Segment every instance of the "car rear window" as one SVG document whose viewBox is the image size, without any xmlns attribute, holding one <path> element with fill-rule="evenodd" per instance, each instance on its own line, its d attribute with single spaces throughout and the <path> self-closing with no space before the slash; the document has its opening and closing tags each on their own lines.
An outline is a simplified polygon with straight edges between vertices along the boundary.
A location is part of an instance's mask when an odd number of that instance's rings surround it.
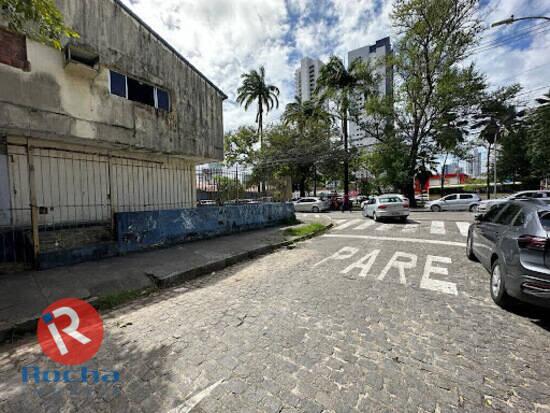
<svg viewBox="0 0 550 413">
<path fill-rule="evenodd" d="M 496 220 L 496 223 L 504 225 L 509 225 L 512 221 L 515 216 L 520 212 L 521 208 L 520 206 L 513 204 L 509 205 L 508 205 L 506 209 L 500 214 Z"/>
<path fill-rule="evenodd" d="M 403 201 L 401 198 L 397 197 L 383 197 L 385 198 L 380 198 L 379 202 L 382 203 L 402 203 Z"/>
<path fill-rule="evenodd" d="M 469 194 L 463 194 L 459 197 L 462 199 L 473 199 L 473 195 Z"/>
<path fill-rule="evenodd" d="M 539 213 L 539 218 L 541 223 L 545 230 L 550 231 L 550 211 L 542 211 L 540 212 Z"/>
</svg>

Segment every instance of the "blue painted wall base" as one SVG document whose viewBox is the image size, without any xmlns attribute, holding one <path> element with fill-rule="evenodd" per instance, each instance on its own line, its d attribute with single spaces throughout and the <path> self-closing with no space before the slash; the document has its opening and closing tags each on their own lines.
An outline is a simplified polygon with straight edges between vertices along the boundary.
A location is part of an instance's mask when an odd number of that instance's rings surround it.
<svg viewBox="0 0 550 413">
<path fill-rule="evenodd" d="M 220 207 L 212 206 L 184 209 L 136 212 L 123 212 L 115 214 L 116 238 L 119 252 L 123 253 L 207 238 L 275 225 L 295 218 L 293 205 L 289 203 L 264 203 L 260 204 L 231 205 Z"/>
</svg>

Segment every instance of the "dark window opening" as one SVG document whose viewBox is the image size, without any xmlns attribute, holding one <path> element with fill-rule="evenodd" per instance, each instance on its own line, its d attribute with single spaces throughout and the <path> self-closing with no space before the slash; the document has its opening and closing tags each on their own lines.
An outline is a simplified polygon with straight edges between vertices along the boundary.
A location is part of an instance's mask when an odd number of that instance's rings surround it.
<svg viewBox="0 0 550 413">
<path fill-rule="evenodd" d="M 110 86 L 112 94 L 126 98 L 126 76 L 110 70 Z"/>
<path fill-rule="evenodd" d="M 170 111 L 170 102 L 169 95 L 167 91 L 161 89 L 157 89 L 157 105 L 158 109 L 162 109 L 168 111 Z"/>
<path fill-rule="evenodd" d="M 154 90 L 152 86 L 145 84 L 133 79 L 128 77 L 127 79 L 128 91 L 128 99 L 130 100 L 139 102 L 155 107 Z"/>
</svg>

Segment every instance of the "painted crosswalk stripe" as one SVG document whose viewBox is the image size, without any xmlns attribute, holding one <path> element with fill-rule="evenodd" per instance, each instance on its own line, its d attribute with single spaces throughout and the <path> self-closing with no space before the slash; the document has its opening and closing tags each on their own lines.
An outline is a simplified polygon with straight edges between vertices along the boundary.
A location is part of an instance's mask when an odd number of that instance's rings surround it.
<svg viewBox="0 0 550 413">
<path fill-rule="evenodd" d="M 446 234 L 445 225 L 443 221 L 432 221 L 431 226 L 430 233 L 433 234 Z"/>
<path fill-rule="evenodd" d="M 343 219 L 333 219 L 332 221 L 335 227 L 345 222 L 347 222 L 347 220 Z"/>
<path fill-rule="evenodd" d="M 394 228 L 396 226 L 393 224 L 383 224 L 376 228 L 377 231 L 388 231 Z"/>
<path fill-rule="evenodd" d="M 347 228 L 354 225 L 361 221 L 358 219 L 352 219 L 354 220 L 349 220 L 346 222 L 336 227 L 335 229 L 339 230 Z"/>
<path fill-rule="evenodd" d="M 407 233 L 413 233 L 417 231 L 420 226 L 419 224 L 408 224 L 403 227 L 402 232 Z"/>
<path fill-rule="evenodd" d="M 469 228 L 471 224 L 468 222 L 456 222 L 456 224 L 462 236 L 468 236 L 468 234 Z"/>
<path fill-rule="evenodd" d="M 357 230 L 363 230 L 368 228 L 369 227 L 374 225 L 375 224 L 374 221 L 368 220 L 367 219 L 364 223 L 352 229 Z"/>
</svg>

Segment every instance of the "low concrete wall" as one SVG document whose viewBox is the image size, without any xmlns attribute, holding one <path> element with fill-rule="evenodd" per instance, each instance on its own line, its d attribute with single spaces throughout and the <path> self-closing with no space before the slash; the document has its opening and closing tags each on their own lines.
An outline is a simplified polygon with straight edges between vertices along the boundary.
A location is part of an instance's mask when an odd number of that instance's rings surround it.
<svg viewBox="0 0 550 413">
<path fill-rule="evenodd" d="M 119 251 L 122 253 L 217 236 L 275 225 L 290 219 L 294 218 L 294 206 L 289 203 L 265 203 L 263 204 L 235 205 L 219 207 L 213 206 L 207 206 L 198 208 L 157 211 L 133 212 L 115 213 L 116 237 Z"/>
</svg>

